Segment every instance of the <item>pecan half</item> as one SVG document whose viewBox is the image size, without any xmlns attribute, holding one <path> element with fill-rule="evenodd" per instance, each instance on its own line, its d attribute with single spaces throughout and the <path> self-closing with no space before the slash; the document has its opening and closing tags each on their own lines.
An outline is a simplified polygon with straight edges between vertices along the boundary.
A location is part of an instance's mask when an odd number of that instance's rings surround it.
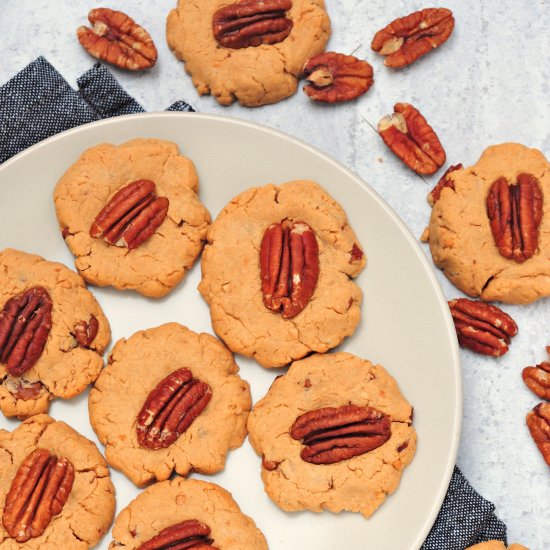
<svg viewBox="0 0 550 550">
<path fill-rule="evenodd" d="M 367 62 L 351 56 L 333 52 L 325 52 L 311 58 L 305 63 L 302 74 L 311 83 L 303 88 L 306 94 L 313 100 L 330 103 L 334 103 L 352 100 L 366 93 L 374 82 L 372 66 Z"/>
<path fill-rule="evenodd" d="M 522 374 L 523 380 L 529 389 L 539 397 L 550 401 L 550 362 L 543 362 L 535 366 L 529 366 L 523 369 Z"/>
<path fill-rule="evenodd" d="M 311 411 L 299 416 L 291 427 L 290 434 L 293 439 L 301 440 L 305 446 L 302 450 L 300 456 L 304 461 L 315 464 L 333 464 L 369 452 L 379 447 L 391 437 L 391 421 L 389 416 L 371 407 L 364 407 L 352 405 L 337 407 L 327 407 Z"/>
<path fill-rule="evenodd" d="M 52 301 L 46 289 L 42 287 L 32 287 L 8 300 L 0 313 L 0 362 L 5 364 L 9 373 L 13 376 L 20 376 L 31 368 L 40 357 L 47 341 L 52 324 L 51 316 L 52 308 Z"/>
<path fill-rule="evenodd" d="M 115 65 L 120 68 L 136 71 L 153 67 L 157 59 L 157 50 L 151 37 L 148 32 L 125 13 L 105 8 L 97 8 L 89 11 L 88 18 L 93 27 L 89 28 L 82 26 L 77 29 L 77 37 L 81 45 L 93 56 L 104 61 Z"/>
<path fill-rule="evenodd" d="M 531 434 L 545 461 L 550 467 L 550 403 L 540 403 L 532 409 L 532 411 L 527 414 L 526 422 Z"/>
<path fill-rule="evenodd" d="M 305 308 L 313 295 L 319 276 L 319 250 L 315 234 L 309 225 L 301 221 L 292 222 L 285 220 L 281 222 L 270 225 L 265 232 L 261 243 L 260 254 L 261 282 L 264 305 L 269 309 L 275 311 L 282 311 L 283 318 L 288 319 L 293 318 Z"/>
<path fill-rule="evenodd" d="M 529 174 L 522 173 L 517 176 L 517 183 L 510 185 L 505 177 L 501 177 L 494 181 L 487 196 L 487 211 L 494 240 L 500 254 L 504 257 L 521 263 L 532 257 L 538 248 L 539 228 L 542 219 L 543 197 L 538 179 Z"/>
<path fill-rule="evenodd" d="M 95 316 L 91 315 L 89 321 L 87 322 L 83 320 L 78 322 L 75 326 L 74 330 L 74 334 L 76 339 L 80 346 L 85 347 L 89 347 L 97 335 L 99 327 L 99 322 Z"/>
<path fill-rule="evenodd" d="M 433 174 L 445 163 L 446 155 L 437 135 L 419 111 L 410 104 L 398 103 L 394 107 L 394 114 L 381 119 L 378 126 L 379 133 L 385 143 L 406 165 L 419 174 Z"/>
<path fill-rule="evenodd" d="M 264 44 L 275 44 L 284 40 L 290 34 L 294 22 L 286 16 L 286 12 L 292 8 L 292 0 L 242 0 L 219 9 L 213 15 L 212 27 L 214 36 L 220 45 L 228 48 L 237 49 Z"/>
<path fill-rule="evenodd" d="M 448 302 L 453 319 L 458 338 L 459 344 L 477 353 L 497 357 L 506 353 L 512 337 L 516 335 L 518 331 L 517 325 L 511 317 L 499 308 L 493 305 L 478 301 L 460 298 Z"/>
<path fill-rule="evenodd" d="M 136 550 L 163 550 L 167 549 L 180 550 L 206 548 L 217 550 L 211 545 L 214 541 L 209 537 L 211 530 L 207 525 L 197 520 L 187 520 L 168 527 L 160 531 L 159 534 L 148 541 L 140 545 Z"/>
<path fill-rule="evenodd" d="M 371 49 L 386 57 L 383 64 L 390 67 L 397 68 L 407 66 L 448 40 L 453 30 L 455 22 L 451 10 L 444 8 L 429 8 L 412 13 L 407 16 L 396 19 L 375 34 L 371 44 Z"/>
<path fill-rule="evenodd" d="M 10 536 L 20 543 L 41 535 L 50 523 L 52 517 L 60 513 L 70 494 L 74 479 L 74 469 L 70 461 L 65 458 L 59 458 L 45 449 L 40 448 L 33 451 L 23 462 L 17 471 L 6 499 L 2 520 L 3 525 Z"/>
<path fill-rule="evenodd" d="M 460 162 L 459 164 L 450 166 L 439 180 L 435 187 L 431 191 L 428 196 L 428 202 L 432 207 L 439 199 L 443 188 L 447 187 L 454 190 L 455 189 L 453 180 L 447 176 L 451 173 L 458 170 L 463 169 L 463 165 Z"/>
<path fill-rule="evenodd" d="M 108 244 L 135 249 L 151 237 L 157 228 L 161 225 L 165 218 L 168 210 L 169 202 L 166 197 L 157 197 L 155 193 L 156 187 L 153 181 L 147 180 L 138 180 L 123 187 L 116 192 L 97 216 L 90 229 L 90 236 L 97 238 L 103 238 Z"/>
<path fill-rule="evenodd" d="M 137 436 L 140 446 L 150 449 L 157 449 L 167 447 L 177 440 L 203 411 L 211 399 L 212 391 L 209 385 L 194 378 L 191 372 L 185 368 L 180 368 L 161 380 L 158 384 L 149 394 L 137 417 Z"/>
<path fill-rule="evenodd" d="M 42 393 L 45 389 L 45 387 L 40 381 L 32 382 L 19 377 L 17 378 L 5 377 L 4 385 L 8 391 L 12 394 L 15 399 L 24 401 L 31 400 L 36 400 Z"/>
</svg>

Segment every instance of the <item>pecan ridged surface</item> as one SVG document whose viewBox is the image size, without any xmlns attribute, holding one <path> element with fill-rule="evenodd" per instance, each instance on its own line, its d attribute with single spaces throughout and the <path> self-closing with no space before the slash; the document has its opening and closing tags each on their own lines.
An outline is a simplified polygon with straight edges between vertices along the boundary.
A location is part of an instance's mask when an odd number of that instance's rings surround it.
<svg viewBox="0 0 550 550">
<path fill-rule="evenodd" d="M 445 42 L 450 36 L 454 28 L 454 18 L 450 9 L 443 8 L 428 8 L 410 14 L 404 17 L 396 19 L 375 34 L 371 44 L 372 49 L 381 55 L 385 56 L 384 64 L 389 67 L 398 68 L 409 65 Z"/>
<path fill-rule="evenodd" d="M 282 41 L 289 35 L 294 22 L 286 16 L 286 12 L 292 8 L 292 0 L 240 0 L 242 1 L 220 8 L 214 13 L 212 23 L 213 33 L 215 38 L 221 46 L 234 49 L 238 49 L 265 44 L 275 44 Z"/>
<path fill-rule="evenodd" d="M 522 378 L 529 389 L 539 397 L 548 401 L 550 401 L 550 362 L 543 362 L 535 366 L 529 366 L 523 369 L 522 374 Z"/>
<path fill-rule="evenodd" d="M 0 362 L 6 365 L 8 372 L 13 376 L 20 376 L 30 369 L 36 362 L 42 353 L 49 335 L 52 324 L 51 314 L 53 303 L 46 289 L 42 287 L 33 287 L 8 299 L 0 313 Z"/>
<path fill-rule="evenodd" d="M 550 467 L 550 403 L 540 403 L 527 414 L 526 422 L 531 434 L 545 461 Z"/>
<path fill-rule="evenodd" d="M 191 549 L 196 550 L 203 549 L 218 550 L 212 544 L 214 541 L 209 537 L 211 530 L 207 525 L 197 520 L 187 520 L 165 528 L 157 535 L 148 541 L 140 545 L 136 550 L 184 550 Z"/>
<path fill-rule="evenodd" d="M 453 180 L 449 176 L 449 174 L 457 170 L 463 170 L 463 166 L 460 162 L 459 164 L 450 166 L 442 176 L 436 185 L 432 190 L 428 196 L 428 203 L 432 206 L 438 201 L 441 195 L 443 188 L 447 187 L 453 190 L 455 189 Z"/>
<path fill-rule="evenodd" d="M 319 251 L 315 233 L 309 225 L 302 221 L 292 222 L 285 220 L 281 222 L 270 225 L 265 232 L 261 243 L 260 254 L 261 283 L 264 305 L 269 309 L 275 311 L 281 311 L 283 318 L 288 319 L 294 317 L 306 307 L 314 292 L 319 276 Z"/>
<path fill-rule="evenodd" d="M 167 447 L 177 440 L 179 436 L 187 430 L 192 423 L 204 410 L 211 398 L 212 391 L 209 385 L 194 378 L 191 372 L 184 367 L 175 371 L 160 381 L 150 393 L 137 417 L 137 436 L 140 446 L 150 449 L 157 449 Z"/>
<path fill-rule="evenodd" d="M 45 449 L 40 448 L 33 451 L 23 462 L 19 468 L 12 482 L 6 501 L 2 518 L 3 525 L 10 536 L 19 542 L 25 542 L 31 538 L 39 537 L 51 522 L 52 517 L 60 513 L 70 494 L 74 479 L 74 469 L 70 461 L 64 458 L 58 458 Z"/>
<path fill-rule="evenodd" d="M 293 439 L 301 440 L 304 446 L 300 456 L 304 461 L 314 464 L 333 464 L 371 451 L 383 445 L 391 436 L 391 421 L 389 416 L 371 407 L 365 407 L 352 405 L 337 407 L 327 407 L 310 411 L 298 417 L 291 428 L 290 434 Z"/>
<path fill-rule="evenodd" d="M 83 347 L 89 347 L 94 340 L 97 335 L 99 327 L 99 322 L 95 316 L 91 315 L 89 320 L 87 322 L 83 320 L 78 322 L 75 326 L 74 331 L 75 337 L 79 345 Z"/>
</svg>

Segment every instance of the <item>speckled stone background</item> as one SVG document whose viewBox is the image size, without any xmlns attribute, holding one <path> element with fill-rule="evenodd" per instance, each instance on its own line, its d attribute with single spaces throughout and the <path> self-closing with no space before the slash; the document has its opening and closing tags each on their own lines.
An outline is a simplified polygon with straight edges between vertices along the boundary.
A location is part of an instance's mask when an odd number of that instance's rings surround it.
<svg viewBox="0 0 550 550">
<path fill-rule="evenodd" d="M 351 168 L 380 193 L 419 238 L 431 212 L 424 198 L 439 177 L 421 178 L 405 168 L 385 147 L 374 130 L 380 117 L 390 112 L 395 101 L 411 102 L 422 111 L 441 137 L 450 163 L 473 164 L 488 145 L 512 140 L 541 149 L 548 157 L 550 150 L 550 4 L 543 0 L 448 0 L 444 5 L 454 10 L 457 27 L 447 44 L 403 71 L 385 69 L 382 59 L 369 50 L 373 33 L 394 18 L 428 6 L 419 1 L 349 0 L 326 0 L 334 31 L 328 49 L 364 57 L 374 66 L 375 86 L 359 101 L 331 106 L 312 104 L 302 91 L 280 104 L 248 110 L 237 105 L 224 109 L 209 97 L 199 98 L 182 66 L 169 51 L 165 41 L 165 18 L 177 0 L 113 0 L 103 5 L 124 11 L 148 29 L 160 50 L 157 67 L 141 75 L 112 70 L 121 83 L 148 111 L 162 110 L 177 99 L 186 99 L 200 112 L 219 113 L 269 125 L 311 143 Z M 546 359 L 545 345 L 550 344 L 550 311 L 548 299 L 529 306 L 504 307 L 517 321 L 521 330 L 507 355 L 495 361 L 462 350 L 464 394 L 463 431 L 457 463 L 475 488 L 496 504 L 498 515 L 507 523 L 510 542 L 521 542 L 532 550 L 550 549 L 550 473 L 525 427 L 525 415 L 539 400 L 524 386 L 520 375 L 523 367 Z M 38 56 L 43 54 L 74 87 L 77 78 L 95 62 L 76 42 L 75 29 L 86 22 L 86 14 L 96 3 L 83 0 L 2 0 L 0 22 L 0 85 Z M 444 290 L 449 298 L 461 295 L 439 274 Z"/>
</svg>

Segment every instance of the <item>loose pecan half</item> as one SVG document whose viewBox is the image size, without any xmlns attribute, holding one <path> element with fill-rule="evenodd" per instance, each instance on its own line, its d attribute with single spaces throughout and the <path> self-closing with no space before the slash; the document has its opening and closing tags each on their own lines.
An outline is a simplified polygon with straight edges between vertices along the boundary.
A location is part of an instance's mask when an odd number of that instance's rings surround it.
<svg viewBox="0 0 550 550">
<path fill-rule="evenodd" d="M 532 411 L 527 414 L 526 422 L 531 434 L 545 461 L 550 467 L 550 403 L 540 403 L 532 409 Z"/>
<path fill-rule="evenodd" d="M 237 49 L 264 44 L 275 44 L 284 40 L 290 34 L 294 22 L 286 16 L 286 12 L 292 8 L 292 0 L 242 0 L 223 7 L 214 12 L 212 24 L 214 37 L 222 47 Z"/>
<path fill-rule="evenodd" d="M 550 362 L 543 362 L 535 366 L 529 366 L 523 369 L 522 374 L 523 380 L 529 389 L 539 397 L 546 400 L 550 401 Z"/>
<path fill-rule="evenodd" d="M 13 376 L 20 376 L 31 368 L 40 357 L 47 341 L 52 324 L 51 316 L 52 308 L 52 301 L 46 289 L 42 287 L 32 287 L 8 300 L 0 313 L 0 362 L 5 364 L 9 373 Z"/>
<path fill-rule="evenodd" d="M 443 188 L 447 187 L 454 190 L 455 189 L 453 180 L 447 176 L 454 171 L 463 169 L 463 165 L 461 163 L 449 167 L 440 179 L 428 196 L 428 202 L 432 207 L 439 199 Z"/>
<path fill-rule="evenodd" d="M 391 437 L 391 421 L 389 416 L 371 407 L 365 407 L 353 405 L 347 405 L 336 408 L 328 407 L 310 411 L 299 416 L 291 427 L 290 434 L 293 439 L 301 440 L 305 446 L 302 450 L 300 456 L 304 461 L 315 464 L 333 464 L 372 451 L 386 442 Z"/>
<path fill-rule="evenodd" d="M 506 258 L 521 263 L 532 257 L 538 248 L 539 228 L 542 219 L 543 197 L 538 179 L 530 174 L 521 173 L 517 177 L 517 183 L 510 185 L 505 177 L 501 177 L 494 181 L 489 190 L 487 197 L 487 211 L 494 240 L 501 255 Z"/>
<path fill-rule="evenodd" d="M 261 281 L 264 306 L 274 311 L 282 311 L 283 318 L 288 319 L 293 318 L 305 308 L 313 295 L 319 276 L 319 250 L 315 234 L 309 225 L 301 221 L 291 222 L 284 219 L 282 222 L 270 225 L 265 232 L 261 243 L 260 254 Z"/>
<path fill-rule="evenodd" d="M 106 242 L 113 245 L 135 249 L 151 237 L 164 220 L 168 211 L 169 201 L 166 197 L 157 197 L 155 193 L 156 187 L 153 181 L 147 180 L 138 180 L 123 187 L 116 192 L 97 216 L 90 229 L 90 236 L 97 238 L 103 237 Z"/>
<path fill-rule="evenodd" d="M 167 549 L 180 550 L 207 548 L 213 550 L 217 550 L 211 545 L 214 541 L 209 537 L 211 530 L 207 525 L 197 520 L 187 520 L 168 527 L 160 531 L 159 534 L 148 541 L 140 545 L 136 550 L 163 550 Z"/>
<path fill-rule="evenodd" d="M 99 322 L 95 316 L 91 315 L 89 321 L 87 322 L 83 320 L 78 322 L 75 326 L 74 330 L 74 334 L 76 339 L 80 346 L 85 347 L 89 347 L 97 335 L 99 327 Z"/>
<path fill-rule="evenodd" d="M 157 50 L 151 37 L 147 31 L 127 15 L 122 12 L 104 8 L 97 8 L 89 11 L 88 18 L 93 27 L 89 28 L 82 26 L 77 29 L 77 37 L 81 45 L 94 57 L 115 65 L 120 68 L 136 71 L 153 67 L 157 59 Z"/>
<path fill-rule="evenodd" d="M 352 100 L 366 93 L 374 82 L 373 77 L 373 68 L 369 63 L 355 57 L 333 52 L 325 52 L 311 58 L 305 63 L 302 74 L 311 83 L 303 88 L 306 94 L 313 100 L 330 103 L 334 103 Z"/>
<path fill-rule="evenodd" d="M 462 298 L 448 301 L 458 338 L 459 344 L 477 353 L 497 357 L 506 353 L 512 337 L 516 335 L 518 331 L 517 325 L 511 317 L 499 308 L 493 305 L 478 301 Z"/>
<path fill-rule="evenodd" d="M 17 471 L 6 499 L 2 520 L 3 525 L 10 536 L 20 543 L 41 535 L 50 523 L 52 517 L 60 513 L 70 494 L 74 479 L 74 469 L 70 461 L 65 458 L 59 458 L 45 449 L 39 448 L 28 455 Z"/>
<path fill-rule="evenodd" d="M 209 385 L 194 378 L 191 372 L 184 367 L 175 371 L 163 379 L 158 384 L 149 394 L 137 417 L 137 438 L 140 446 L 150 449 L 157 449 L 167 447 L 177 440 L 179 436 L 187 430 L 192 423 L 204 410 L 211 398 L 212 391 Z"/>
<path fill-rule="evenodd" d="M 394 114 L 381 119 L 378 126 L 379 133 L 386 144 L 406 165 L 419 174 L 433 174 L 445 163 L 446 155 L 437 135 L 419 111 L 410 104 L 398 103 L 394 107 Z"/>
<path fill-rule="evenodd" d="M 399 68 L 409 65 L 446 41 L 452 33 L 455 23 L 451 10 L 444 8 L 430 8 L 412 13 L 407 16 L 394 20 L 384 28 L 376 33 L 372 41 L 371 48 L 381 55 L 386 56 L 384 63 L 388 67 Z"/>
</svg>

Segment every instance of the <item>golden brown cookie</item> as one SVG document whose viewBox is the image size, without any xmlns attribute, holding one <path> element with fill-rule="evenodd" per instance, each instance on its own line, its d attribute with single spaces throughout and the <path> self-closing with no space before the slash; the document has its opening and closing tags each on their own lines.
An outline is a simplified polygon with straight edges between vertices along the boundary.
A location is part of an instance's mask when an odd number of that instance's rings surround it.
<svg viewBox="0 0 550 550">
<path fill-rule="evenodd" d="M 475 165 L 465 169 L 458 169 L 448 174 L 449 186 L 444 187 L 432 210 L 429 228 L 429 244 L 434 262 L 454 285 L 467 294 L 489 301 L 497 300 L 508 303 L 528 303 L 550 294 L 550 265 L 548 261 L 550 254 L 550 165 L 540 151 L 513 143 L 507 143 L 487 148 Z M 542 195 L 542 216 L 533 255 L 522 262 L 503 256 L 494 237 L 488 213 L 487 199 L 493 183 L 503 177 L 512 188 L 517 188 L 519 174 L 528 174 L 537 179 Z M 523 218 L 523 231 L 527 230 L 527 221 Z M 504 210 L 505 199 L 499 209 Z"/>
<path fill-rule="evenodd" d="M 94 444 L 63 422 L 57 422 L 49 416 L 43 414 L 34 416 L 21 424 L 12 432 L 0 430 L 0 504 L 2 511 L 2 523 L 0 527 L 0 547 L 5 550 L 58 550 L 62 549 L 83 550 L 93 547 L 107 531 L 113 519 L 115 510 L 115 496 L 107 464 Z M 24 497 L 26 489 L 38 499 L 38 508 L 33 511 Z M 19 493 L 12 485 L 15 479 L 25 484 Z M 41 495 L 40 490 L 42 480 L 47 480 L 46 489 Z M 40 482 L 32 484 L 33 476 L 40 476 Z"/>
<path fill-rule="evenodd" d="M 265 397 L 256 404 L 249 418 L 248 425 L 250 442 L 258 455 L 262 456 L 262 477 L 267 494 L 284 510 L 289 511 L 308 509 L 316 512 L 326 509 L 336 513 L 344 510 L 360 512 L 367 518 L 379 507 L 386 497 L 397 489 L 403 470 L 412 460 L 416 447 L 416 433 L 412 425 L 412 408 L 402 395 L 394 379 L 380 366 L 348 353 L 315 355 L 292 364 L 287 374 L 275 380 Z"/>
<path fill-rule="evenodd" d="M 266 540 L 251 518 L 243 514 L 229 492 L 215 484 L 198 480 L 175 477 L 174 479 L 157 483 L 146 489 L 124 509 L 117 516 L 112 532 L 113 540 L 108 548 L 133 550 L 161 533 L 173 542 L 193 533 L 201 533 L 204 539 L 213 540 L 212 545 L 218 549 L 267 550 Z"/>
<path fill-rule="evenodd" d="M 366 263 L 365 256 L 341 206 L 315 182 L 297 180 L 277 186 L 272 184 L 247 190 L 236 197 L 223 209 L 210 228 L 202 260 L 202 280 L 198 289 L 209 304 L 213 328 L 231 350 L 253 358 L 267 368 L 285 365 L 312 352 L 324 352 L 340 344 L 343 339 L 353 333 L 360 319 L 361 290 L 351 279 L 359 275 Z M 302 304 L 304 309 L 292 318 L 284 318 L 281 312 L 270 309 L 265 305 L 267 298 L 263 295 L 260 257 L 266 229 L 285 220 L 294 224 L 297 237 L 303 227 L 309 227 L 307 233 L 314 233 L 317 245 L 319 274 L 312 296 Z M 302 275 L 302 286 L 306 280 L 305 271 Z"/>
<path fill-rule="evenodd" d="M 103 365 L 102 355 L 110 339 L 110 329 L 109 324 L 101 308 L 78 274 L 61 264 L 48 261 L 39 256 L 11 249 L 0 250 L 0 409 L 8 417 L 14 416 L 25 417 L 48 411 L 50 400 L 58 397 L 67 399 L 82 393 L 90 383 L 96 379 Z"/>
<path fill-rule="evenodd" d="M 61 178 L 54 192 L 55 207 L 62 233 L 69 248 L 76 257 L 75 266 L 86 281 L 99 286 L 112 286 L 118 289 L 133 289 L 146 296 L 163 297 L 176 286 L 192 266 L 201 251 L 210 219 L 209 213 L 198 199 L 198 178 L 192 161 L 181 155 L 176 143 L 152 139 L 135 139 L 120 145 L 102 144 L 86 150 Z M 111 208 L 119 193 L 127 193 L 126 208 Z M 106 207 L 110 208 L 110 216 L 99 223 L 97 218 Z M 147 181 L 152 189 L 130 187 L 136 182 Z M 121 220 L 121 231 L 131 221 L 132 227 L 120 235 L 115 220 Z M 128 237 L 129 233 L 139 235 L 136 239 Z M 129 217 L 124 219 L 122 213 L 127 212 Z M 117 243 L 110 245 L 106 238 Z M 136 210 L 127 210 L 135 204 Z"/>
<path fill-rule="evenodd" d="M 90 421 L 101 442 L 106 446 L 106 457 L 109 464 L 123 472 L 139 487 L 155 480 L 166 480 L 174 471 L 185 476 L 192 470 L 204 473 L 214 473 L 223 469 L 227 451 L 239 447 L 246 436 L 246 423 L 251 404 L 249 385 L 237 375 L 238 368 L 231 354 L 218 340 L 207 334 L 197 334 L 176 323 L 169 323 L 162 326 L 138 332 L 127 339 L 121 339 L 115 344 L 106 367 L 97 380 L 89 396 Z"/>
<path fill-rule="evenodd" d="M 277 102 L 295 93 L 304 63 L 311 57 L 323 52 L 330 35 L 330 21 L 325 9 L 324 0 L 270 0 L 274 7 L 283 7 L 280 19 L 293 21 L 290 33 L 281 42 L 238 48 L 221 46 L 213 33 L 213 17 L 217 10 L 236 4 L 233 0 L 179 0 L 177 8 L 171 11 L 167 20 L 167 41 L 177 58 L 184 61 L 186 70 L 191 76 L 199 94 L 212 94 L 221 105 L 229 105 L 236 99 L 244 106 L 257 106 Z M 268 2 L 262 2 L 262 7 L 268 6 Z M 287 4 L 292 6 L 285 10 Z"/>
<path fill-rule="evenodd" d="M 469 547 L 465 550 L 526 550 L 530 549 L 520 544 L 512 544 L 507 547 L 503 542 L 496 540 L 493 540 L 485 542 L 479 543 Z"/>
</svg>

